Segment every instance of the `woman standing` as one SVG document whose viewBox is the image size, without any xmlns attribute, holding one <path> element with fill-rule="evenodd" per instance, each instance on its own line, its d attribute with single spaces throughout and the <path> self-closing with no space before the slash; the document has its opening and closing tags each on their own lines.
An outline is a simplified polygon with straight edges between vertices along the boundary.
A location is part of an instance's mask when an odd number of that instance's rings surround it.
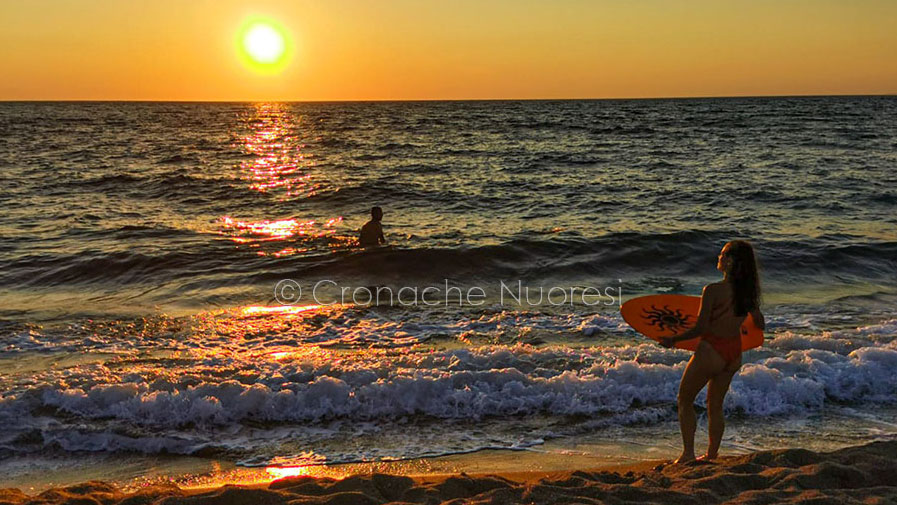
<svg viewBox="0 0 897 505">
<path fill-rule="evenodd" d="M 724 429 L 723 403 L 733 377 L 741 365 L 741 326 L 749 313 L 758 328 L 765 329 L 765 321 L 759 307 L 760 287 L 757 264 L 753 248 L 749 242 L 737 240 L 727 243 L 719 254 L 717 268 L 724 276 L 722 280 L 704 287 L 696 325 L 682 334 L 664 339 L 661 344 L 669 348 L 677 342 L 700 337 L 701 341 L 687 365 L 680 383 L 678 395 L 678 412 L 684 451 L 675 463 L 682 463 L 695 460 L 694 439 L 696 425 L 694 401 L 703 386 L 708 385 L 707 400 L 709 446 L 706 454 L 700 458 L 710 460 L 717 456 Z"/>
</svg>

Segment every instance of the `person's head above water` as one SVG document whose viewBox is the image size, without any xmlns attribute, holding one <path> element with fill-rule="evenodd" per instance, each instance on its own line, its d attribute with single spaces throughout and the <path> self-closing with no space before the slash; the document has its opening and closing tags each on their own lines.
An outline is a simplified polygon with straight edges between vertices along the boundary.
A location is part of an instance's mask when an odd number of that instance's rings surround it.
<svg viewBox="0 0 897 505">
<path fill-rule="evenodd" d="M 754 249 L 748 241 L 736 240 L 726 243 L 720 253 L 718 259 L 717 269 L 724 273 L 733 284 L 735 301 L 734 311 L 736 315 L 742 316 L 755 309 L 759 308 L 760 298 L 760 285 L 758 268 Z"/>
<path fill-rule="evenodd" d="M 382 208 L 378 206 L 375 206 L 371 208 L 371 216 L 373 221 L 379 221 L 382 219 L 383 213 Z"/>
</svg>

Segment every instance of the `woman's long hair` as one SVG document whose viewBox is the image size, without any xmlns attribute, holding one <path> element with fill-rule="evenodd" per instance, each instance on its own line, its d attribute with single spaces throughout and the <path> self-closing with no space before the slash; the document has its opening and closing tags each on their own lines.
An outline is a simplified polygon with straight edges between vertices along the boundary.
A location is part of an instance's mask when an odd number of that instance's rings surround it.
<svg viewBox="0 0 897 505">
<path fill-rule="evenodd" d="M 759 307 L 760 301 L 760 282 L 757 262 L 753 247 L 749 242 L 741 240 L 730 241 L 726 246 L 724 254 L 732 260 L 728 273 L 734 289 L 734 312 L 736 316 L 745 316 L 751 311 Z"/>
</svg>

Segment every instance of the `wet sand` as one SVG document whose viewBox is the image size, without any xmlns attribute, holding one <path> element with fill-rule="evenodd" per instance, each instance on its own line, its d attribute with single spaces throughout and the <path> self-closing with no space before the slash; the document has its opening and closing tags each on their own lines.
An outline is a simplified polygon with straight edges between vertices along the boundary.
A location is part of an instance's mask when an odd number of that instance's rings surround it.
<svg viewBox="0 0 897 505">
<path fill-rule="evenodd" d="M 681 504 L 716 503 L 762 504 L 773 503 L 897 503 L 897 441 L 886 441 L 824 453 L 798 449 L 775 450 L 722 458 L 715 462 L 684 465 L 644 463 L 595 471 L 545 472 L 522 472 L 491 475 L 471 474 L 400 476 L 378 473 L 354 475 L 341 480 L 303 476 L 280 479 L 268 484 L 251 486 L 224 486 L 212 489 L 186 490 L 173 485 L 154 485 L 126 493 L 114 485 L 96 481 L 50 490 L 30 496 L 16 489 L 0 490 L 0 504 L 57 504 L 61 505 L 102 504 L 137 505 L 155 503 L 169 505 L 229 504 L 234 505 L 314 504 L 319 505 L 364 505 L 394 503 L 431 504 L 469 504 L 665 503 Z"/>
</svg>

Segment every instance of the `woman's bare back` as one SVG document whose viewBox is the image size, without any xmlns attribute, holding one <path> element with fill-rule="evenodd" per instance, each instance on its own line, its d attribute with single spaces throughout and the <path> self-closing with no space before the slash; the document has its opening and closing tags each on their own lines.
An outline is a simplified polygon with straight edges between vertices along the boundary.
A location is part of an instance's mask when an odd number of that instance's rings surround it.
<svg viewBox="0 0 897 505">
<path fill-rule="evenodd" d="M 739 316 L 735 314 L 734 288 L 729 281 L 721 281 L 709 285 L 705 296 L 709 294 L 711 298 L 710 302 L 711 312 L 707 328 L 707 333 L 724 338 L 733 338 L 740 337 L 741 327 L 747 315 Z M 755 324 L 762 329 L 764 325 L 758 310 L 754 309 Z M 760 321 L 756 321 L 759 316 Z"/>
</svg>

